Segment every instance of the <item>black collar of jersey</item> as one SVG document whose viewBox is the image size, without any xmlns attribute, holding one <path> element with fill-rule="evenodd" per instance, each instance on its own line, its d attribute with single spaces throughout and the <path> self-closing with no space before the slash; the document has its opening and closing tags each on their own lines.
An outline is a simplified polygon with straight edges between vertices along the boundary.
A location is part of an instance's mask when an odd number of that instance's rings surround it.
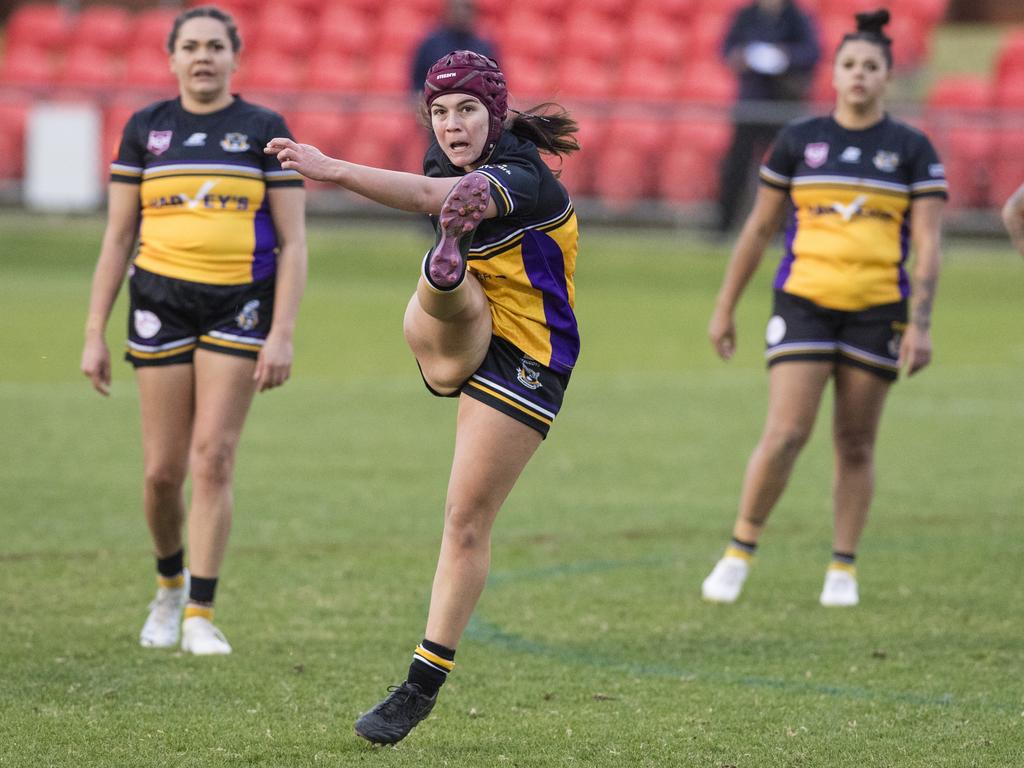
<svg viewBox="0 0 1024 768">
<path fill-rule="evenodd" d="M 431 144 L 427 151 L 424 163 L 426 175 L 431 176 L 449 177 L 462 176 L 468 173 L 463 167 L 454 165 L 440 146 L 434 135 Z M 535 149 L 535 145 L 528 141 L 517 136 L 510 131 L 505 130 L 488 156 L 481 161 L 473 165 L 480 166 L 499 162 L 501 158 L 511 154 L 522 152 L 524 145 Z"/>
<path fill-rule="evenodd" d="M 892 121 L 888 112 L 884 112 L 880 120 L 867 127 L 854 129 L 845 127 L 837 121 L 834 112 L 828 115 L 828 119 L 832 122 L 837 130 L 851 134 L 861 136 L 865 135 L 873 131 L 887 127 Z"/>
</svg>

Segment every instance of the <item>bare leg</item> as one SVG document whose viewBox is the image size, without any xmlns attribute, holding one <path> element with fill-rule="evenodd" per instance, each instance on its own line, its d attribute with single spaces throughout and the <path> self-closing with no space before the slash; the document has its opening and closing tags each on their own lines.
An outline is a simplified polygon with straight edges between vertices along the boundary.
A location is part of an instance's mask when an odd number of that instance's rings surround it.
<svg viewBox="0 0 1024 768">
<path fill-rule="evenodd" d="M 471 398 L 462 395 L 460 400 L 454 458 L 446 502 L 444 530 L 438 564 L 434 579 L 425 637 L 448 648 L 456 648 L 484 587 L 490 563 L 490 533 L 497 513 L 527 463 L 542 441 L 538 432 Z"/>
<path fill-rule="evenodd" d="M 760 440 L 749 460 L 744 478 L 738 516 L 733 529 L 734 537 L 744 542 L 757 543 L 767 519 L 785 488 L 799 452 L 805 444 L 812 430 L 822 394 L 834 367 L 831 362 L 789 361 L 771 366 L 769 373 L 769 402 L 766 423 Z"/>
<path fill-rule="evenodd" d="M 182 549 L 182 528 L 185 514 L 183 488 L 188 469 L 189 445 L 191 440 L 194 396 L 193 366 L 189 364 L 168 366 L 136 368 L 140 404 L 144 470 L 143 504 L 146 520 L 152 536 L 156 556 L 161 558 L 170 556 Z"/>
<path fill-rule="evenodd" d="M 840 364 L 836 372 L 836 391 L 833 428 L 835 459 L 835 471 L 833 489 L 835 527 L 833 541 L 834 551 L 851 554 L 855 553 L 866 522 L 874 491 L 874 449 L 883 408 L 890 386 L 890 382 L 859 368 Z"/>
<path fill-rule="evenodd" d="M 478 280 L 470 272 L 455 290 L 442 293 L 432 289 L 422 277 L 406 311 L 404 325 L 406 339 L 421 368 L 424 377 L 431 388 L 442 394 L 454 392 L 482 363 L 490 343 L 492 326 L 488 302 Z"/>
<path fill-rule="evenodd" d="M 255 389 L 252 377 L 255 366 L 255 360 L 197 349 L 195 356 L 196 399 L 195 408 L 195 422 L 191 447 L 191 460 L 193 487 L 189 521 L 190 566 L 193 574 L 206 578 L 217 578 L 222 563 L 230 531 L 233 508 L 233 472 L 236 452 L 245 420 Z"/>
</svg>

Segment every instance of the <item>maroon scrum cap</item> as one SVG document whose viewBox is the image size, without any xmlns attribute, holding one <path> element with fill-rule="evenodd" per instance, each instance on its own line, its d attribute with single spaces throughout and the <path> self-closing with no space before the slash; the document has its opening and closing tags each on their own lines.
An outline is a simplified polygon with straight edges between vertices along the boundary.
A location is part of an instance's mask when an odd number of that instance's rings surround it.
<svg viewBox="0 0 1024 768">
<path fill-rule="evenodd" d="M 505 77 L 498 65 L 493 59 L 468 50 L 451 51 L 440 59 L 429 69 L 424 85 L 423 95 L 428 108 L 438 96 L 451 93 L 462 93 L 474 96 L 480 100 L 489 113 L 490 123 L 484 151 L 481 157 L 486 157 L 493 149 L 503 131 L 503 124 L 507 114 L 507 87 Z"/>
</svg>

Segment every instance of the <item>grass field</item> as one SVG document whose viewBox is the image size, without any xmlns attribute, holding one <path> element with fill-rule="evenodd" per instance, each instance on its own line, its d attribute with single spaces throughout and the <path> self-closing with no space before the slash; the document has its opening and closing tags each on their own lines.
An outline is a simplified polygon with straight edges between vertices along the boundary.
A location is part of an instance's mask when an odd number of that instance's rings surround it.
<svg viewBox="0 0 1024 768">
<path fill-rule="evenodd" d="M 425 227 L 316 226 L 311 235 L 311 280 L 301 319 L 294 379 L 285 388 L 258 397 L 238 461 L 235 527 L 219 594 L 218 621 L 236 648 L 232 657 L 205 659 L 140 649 L 135 640 L 153 589 L 152 560 L 139 506 L 140 466 L 136 395 L 127 364 L 117 363 L 112 398 L 100 399 L 77 371 L 88 284 L 101 232 L 98 220 L 7 217 L 0 219 L 0 349 L 0 766 L 701 766 L 749 768 L 768 766 L 1018 766 L 1024 764 L 1024 536 L 1023 262 L 1002 244 L 949 243 L 936 320 L 936 364 L 893 390 L 880 438 L 878 494 L 860 555 L 862 604 L 853 610 L 823 609 L 816 602 L 830 547 L 828 417 L 822 419 L 773 520 L 742 601 L 729 608 L 702 603 L 698 585 L 722 550 L 732 521 L 742 468 L 760 430 L 766 400 L 760 348 L 770 269 L 764 268 L 740 309 L 740 355 L 728 365 L 716 361 L 704 332 L 726 251 L 678 233 L 584 229 L 577 284 L 584 350 L 562 414 L 497 521 L 491 581 L 459 652 L 459 664 L 430 719 L 395 749 L 372 749 L 352 734 L 352 721 L 402 675 L 421 633 L 439 536 L 454 421 L 454 404 L 427 396 L 401 337 L 401 317 L 426 239 Z M 109 336 L 115 350 L 122 344 L 125 310 L 119 303 Z"/>
</svg>

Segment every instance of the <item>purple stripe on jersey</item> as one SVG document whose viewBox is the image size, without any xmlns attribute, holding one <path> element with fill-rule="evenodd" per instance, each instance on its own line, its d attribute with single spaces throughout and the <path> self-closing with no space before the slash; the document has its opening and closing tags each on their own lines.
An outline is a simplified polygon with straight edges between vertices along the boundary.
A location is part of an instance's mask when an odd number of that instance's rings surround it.
<svg viewBox="0 0 1024 768">
<path fill-rule="evenodd" d="M 793 245 L 797 232 L 797 218 L 795 210 L 791 215 L 785 238 L 784 254 L 777 271 L 773 287 L 777 290 L 782 290 L 790 274 L 794 259 Z"/>
<path fill-rule="evenodd" d="M 549 367 L 563 373 L 570 373 L 579 353 L 580 344 L 576 319 L 569 302 L 565 270 L 564 257 L 557 243 L 547 234 L 528 229 L 524 234 L 522 244 L 522 255 L 525 272 L 533 287 L 542 291 L 545 319 L 550 332 L 551 356 Z"/>
<path fill-rule="evenodd" d="M 908 208 L 901 225 L 900 234 L 900 261 L 898 267 L 898 276 L 899 288 L 901 297 L 905 299 L 909 297 L 910 293 L 910 282 L 905 267 L 907 261 L 909 256 L 910 234 L 910 224 L 911 212 Z"/>
<path fill-rule="evenodd" d="M 257 281 L 272 276 L 276 270 L 276 256 L 277 242 L 276 233 L 270 213 L 268 202 L 268 197 L 265 196 L 262 205 L 256 212 L 254 218 L 254 246 L 252 270 L 252 280 Z"/>
</svg>

